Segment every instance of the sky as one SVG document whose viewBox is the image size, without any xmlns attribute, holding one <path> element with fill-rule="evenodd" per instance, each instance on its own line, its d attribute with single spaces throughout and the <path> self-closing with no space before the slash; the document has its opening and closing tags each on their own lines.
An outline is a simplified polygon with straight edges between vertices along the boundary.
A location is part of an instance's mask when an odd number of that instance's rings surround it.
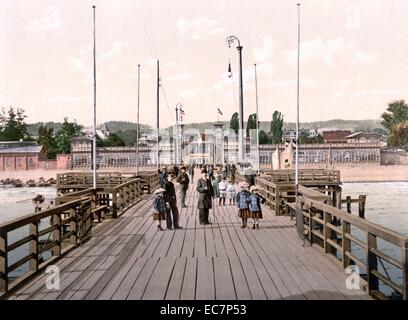
<svg viewBox="0 0 408 320">
<path fill-rule="evenodd" d="M 238 111 L 239 86 L 238 81 L 239 70 L 236 43 L 229 49 L 225 39 L 232 34 L 238 37 L 243 47 L 244 119 L 256 110 L 254 64 L 257 63 L 258 77 L 259 117 L 261 121 L 270 121 L 275 110 L 281 111 L 286 121 L 296 121 L 297 1 L 287 0 L 28 0 L 0 0 L 0 107 L 16 106 L 25 109 L 30 123 L 40 121 L 62 121 L 65 116 L 85 125 L 91 125 L 93 108 L 92 5 L 96 5 L 97 63 L 97 123 L 113 120 L 137 121 L 137 69 L 141 64 L 140 117 L 142 123 L 156 126 L 156 61 L 160 59 L 161 81 L 160 101 L 161 105 L 160 124 L 162 128 L 174 124 L 176 103 L 181 103 L 185 112 L 183 121 L 187 123 L 217 120 L 217 108 L 222 109 L 223 115 L 219 120 L 229 120 L 233 112 Z M 300 118 L 300 122 L 336 119 L 378 119 L 390 101 L 406 98 L 408 87 L 408 0 L 302 0 L 301 5 Z M 229 60 L 232 66 L 233 78 L 226 76 Z"/>
</svg>

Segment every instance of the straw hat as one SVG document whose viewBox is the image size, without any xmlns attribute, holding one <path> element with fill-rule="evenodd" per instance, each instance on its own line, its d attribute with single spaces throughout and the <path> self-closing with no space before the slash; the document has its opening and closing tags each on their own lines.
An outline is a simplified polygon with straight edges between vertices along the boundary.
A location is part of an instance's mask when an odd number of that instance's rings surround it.
<svg viewBox="0 0 408 320">
<path fill-rule="evenodd" d="M 250 191 L 251 192 L 259 190 L 259 187 L 254 185 L 255 186 L 251 186 Z"/>
<path fill-rule="evenodd" d="M 161 193 L 166 191 L 162 188 L 157 189 L 155 192 L 154 190 L 154 194 L 156 194 Z"/>
<path fill-rule="evenodd" d="M 248 183 L 244 182 L 240 182 L 238 186 L 243 189 L 248 189 Z"/>
</svg>

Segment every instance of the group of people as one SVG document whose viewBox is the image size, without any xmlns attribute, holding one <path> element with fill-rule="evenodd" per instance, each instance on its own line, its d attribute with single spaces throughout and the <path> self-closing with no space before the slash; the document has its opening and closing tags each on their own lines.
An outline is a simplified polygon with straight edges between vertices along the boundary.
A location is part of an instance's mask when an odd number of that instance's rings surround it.
<svg viewBox="0 0 408 320">
<path fill-rule="evenodd" d="M 242 228 L 248 228 L 248 219 L 252 219 L 253 222 L 252 229 L 259 229 L 259 220 L 262 219 L 262 210 L 261 205 L 266 200 L 261 196 L 257 187 L 247 182 L 242 182 L 238 184 L 238 189 L 234 180 L 231 175 L 235 178 L 235 170 L 229 172 L 226 162 L 214 179 L 214 168 L 212 165 L 200 167 L 201 175 L 197 182 L 196 189 L 198 193 L 198 202 L 197 207 L 199 211 L 199 220 L 200 224 L 205 225 L 211 224 L 209 217 L 209 211 L 213 206 L 213 198 L 219 198 L 218 205 L 226 205 L 226 199 L 229 199 L 229 205 L 235 205 L 238 209 L 238 215 L 242 220 Z M 182 228 L 179 224 L 179 212 L 177 204 L 177 198 L 173 180 L 180 184 L 179 193 L 179 205 L 182 209 L 186 207 L 185 200 L 190 183 L 193 183 L 194 175 L 194 165 L 187 169 L 184 165 L 179 171 L 178 167 L 173 167 L 170 171 L 165 167 L 159 170 L 160 176 L 160 188 L 155 191 L 155 197 L 153 201 L 153 207 L 154 211 L 153 218 L 157 223 L 158 230 L 163 231 L 161 224 L 163 220 L 166 220 L 166 226 L 169 230 Z"/>
</svg>

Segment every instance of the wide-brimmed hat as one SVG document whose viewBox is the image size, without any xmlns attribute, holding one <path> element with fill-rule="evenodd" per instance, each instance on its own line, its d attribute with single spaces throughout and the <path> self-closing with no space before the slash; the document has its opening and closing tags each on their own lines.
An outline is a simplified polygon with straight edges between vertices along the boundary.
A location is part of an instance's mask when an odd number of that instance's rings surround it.
<svg viewBox="0 0 408 320">
<path fill-rule="evenodd" d="M 250 192 L 256 191 L 259 190 L 259 187 L 254 185 L 255 186 L 251 186 L 250 188 Z"/>
<path fill-rule="evenodd" d="M 154 194 L 156 194 L 160 193 L 165 192 L 165 189 L 161 188 L 157 189 L 155 192 L 154 190 Z"/>
<path fill-rule="evenodd" d="M 238 186 L 243 189 L 248 189 L 248 183 L 246 182 L 242 182 L 244 181 L 240 182 Z"/>
</svg>

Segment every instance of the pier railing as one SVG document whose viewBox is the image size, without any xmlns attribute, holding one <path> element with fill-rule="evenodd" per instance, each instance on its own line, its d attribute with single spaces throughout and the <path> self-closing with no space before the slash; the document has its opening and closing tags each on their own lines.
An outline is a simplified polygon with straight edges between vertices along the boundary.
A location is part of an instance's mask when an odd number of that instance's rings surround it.
<svg viewBox="0 0 408 320">
<path fill-rule="evenodd" d="M 291 179 L 291 174 L 286 175 L 282 174 L 278 174 L 277 176 L 261 175 L 255 179 L 255 184 L 261 188 L 260 192 L 265 199 L 270 208 L 274 211 L 276 215 L 286 215 L 291 214 L 290 205 L 295 203 L 296 200 L 294 180 L 287 181 L 287 178 Z M 319 188 L 326 193 L 330 194 L 332 203 L 337 207 L 340 207 L 341 190 L 338 172 L 329 172 L 325 173 L 311 172 L 302 175 L 303 179 L 299 179 L 299 183 L 303 186 L 308 188 L 302 191 L 313 190 L 310 188 Z"/>
<path fill-rule="evenodd" d="M 159 183 L 158 174 L 147 174 L 140 177 L 131 179 L 115 186 L 97 188 L 96 192 L 91 188 L 64 194 L 55 198 L 55 207 L 44 211 L 26 216 L 0 225 L 0 297 L 5 294 L 15 289 L 37 273 L 53 263 L 60 257 L 72 249 L 88 240 L 92 235 L 92 229 L 96 222 L 96 218 L 101 221 L 100 213 L 105 212 L 107 217 L 116 218 L 141 200 L 147 192 L 152 192 L 158 188 Z"/>
<path fill-rule="evenodd" d="M 319 199 L 314 199 L 304 194 L 297 199 L 297 205 L 302 208 L 304 220 L 304 234 L 311 244 L 320 246 L 326 254 L 334 255 L 342 264 L 343 268 L 355 265 L 362 269 L 361 274 L 365 272 L 360 281 L 365 284 L 368 293 L 382 299 L 388 298 L 380 289 L 380 283 L 390 288 L 404 300 L 408 300 L 408 237 L 359 217 L 350 214 L 323 202 Z M 399 257 L 393 257 L 388 254 L 386 249 L 381 248 L 385 244 L 396 247 L 399 252 Z M 396 278 L 391 276 L 387 270 L 395 270 Z M 356 249 L 364 253 L 357 258 Z"/>
<path fill-rule="evenodd" d="M 31 214 L 0 225 L 0 297 L 5 293 L 14 289 L 41 270 L 52 264 L 60 257 L 72 249 L 86 241 L 91 237 L 92 220 L 91 211 L 91 201 L 89 200 L 77 200 L 62 204 L 53 208 L 39 213 Z M 19 239 L 14 239 L 17 233 L 23 233 L 23 237 Z"/>
</svg>

